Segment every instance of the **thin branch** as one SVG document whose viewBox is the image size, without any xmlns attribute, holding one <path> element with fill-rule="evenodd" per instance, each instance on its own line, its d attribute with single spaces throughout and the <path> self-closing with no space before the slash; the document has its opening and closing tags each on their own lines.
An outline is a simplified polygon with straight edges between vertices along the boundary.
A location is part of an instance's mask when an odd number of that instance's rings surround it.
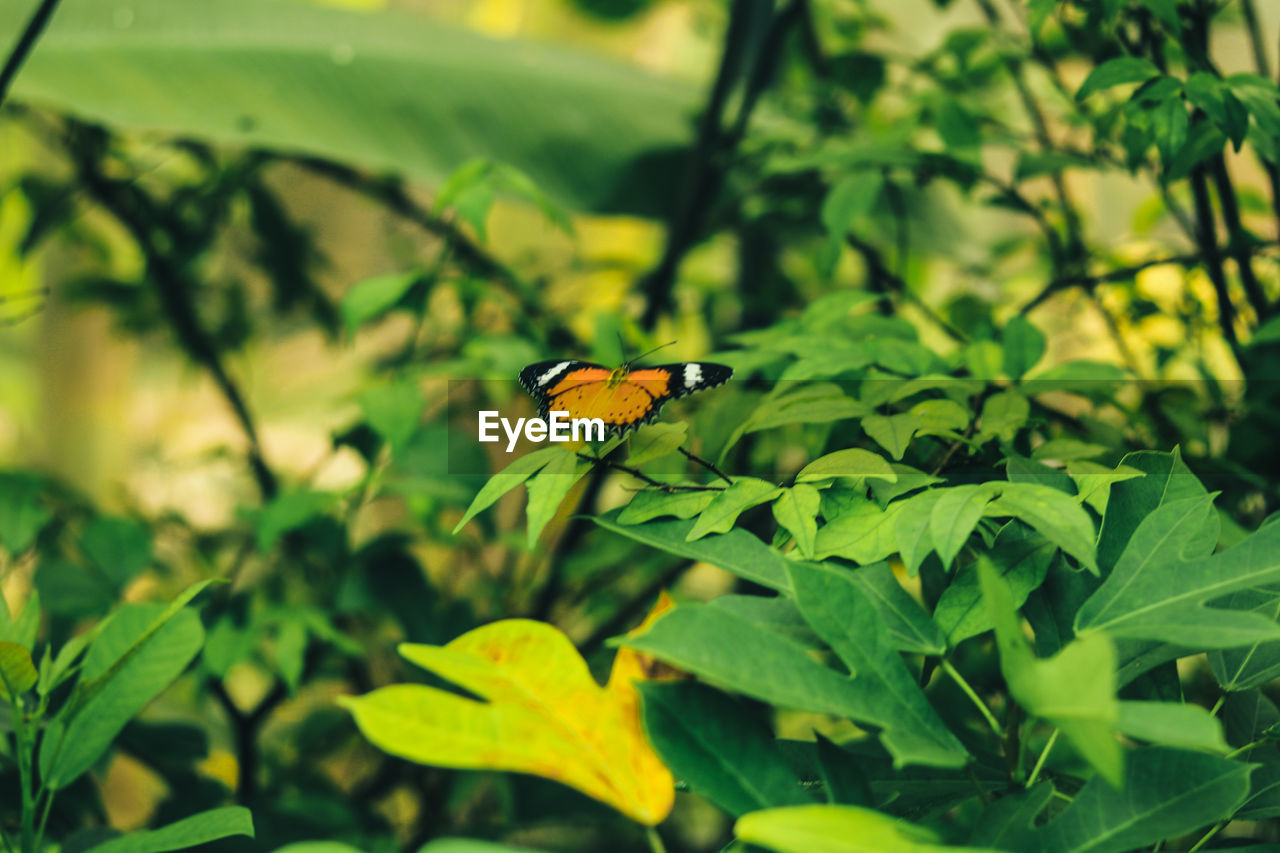
<svg viewBox="0 0 1280 853">
<path fill-rule="evenodd" d="M 712 463 L 702 458 L 681 446 L 676 449 L 688 459 L 702 466 L 728 484 L 733 486 L 733 481 L 717 467 Z"/>
<path fill-rule="evenodd" d="M 597 466 L 605 467 L 625 473 L 642 481 L 651 486 L 666 492 L 695 491 L 710 491 L 717 492 L 724 491 L 724 487 L 666 483 L 653 479 L 636 468 L 597 457 L 582 453 L 577 453 L 578 457 Z"/>
<path fill-rule="evenodd" d="M 626 602 L 611 616 L 591 633 L 579 646 L 583 656 L 587 656 L 602 646 L 604 641 L 625 629 L 635 618 L 647 608 L 656 596 L 696 564 L 695 560 L 683 560 L 662 573 L 652 581 L 641 591 Z"/>
<path fill-rule="evenodd" d="M 726 158 L 743 136 L 759 96 L 771 79 L 787 30 L 802 19 L 805 0 L 795 0 L 786 8 L 775 14 L 747 77 L 747 83 L 737 115 L 731 129 L 725 130 L 725 110 L 740 72 L 750 21 L 754 14 L 755 0 L 738 0 L 732 6 L 722 59 L 705 109 L 702 114 L 681 187 L 681 197 L 668 222 L 666 247 L 658 263 L 644 278 L 640 287 L 648 299 L 641 323 L 649 327 L 669 308 L 677 271 L 686 254 L 695 244 L 704 226 L 707 213 L 719 192 L 727 170 Z"/>
<path fill-rule="evenodd" d="M 862 256 L 874 288 L 883 291 L 891 290 L 913 304 L 931 321 L 957 342 L 965 343 L 970 339 L 965 333 L 951 324 L 915 294 L 903 279 L 889 269 L 878 249 L 855 235 L 848 234 L 845 241 Z"/>
<path fill-rule="evenodd" d="M 1230 296 L 1229 288 L 1215 231 L 1215 220 L 1208 190 L 1207 177 L 1203 166 L 1197 166 L 1192 172 L 1190 179 L 1197 223 L 1197 239 L 1199 243 L 1204 265 L 1214 289 L 1218 303 L 1219 322 L 1226 340 L 1237 360 L 1240 361 L 1240 346 L 1235 326 L 1235 308 Z"/>
<path fill-rule="evenodd" d="M 250 466 L 262 497 L 268 501 L 278 493 L 278 481 L 265 460 L 254 419 L 238 386 L 226 370 L 213 337 L 201 325 L 192 296 L 194 288 L 187 275 L 158 242 L 158 237 L 179 244 L 181 236 L 161 229 L 156 202 L 135 184 L 108 178 L 101 170 L 93 144 L 84 138 L 88 129 L 72 124 L 69 152 L 79 179 L 94 199 L 114 216 L 130 233 L 145 257 L 147 270 L 156 287 L 161 305 L 177 337 L 190 356 L 207 370 L 231 408 L 247 439 Z"/>
<path fill-rule="evenodd" d="M 23 31 L 0 70 L 0 106 L 5 101 L 11 84 L 51 18 L 60 0 L 43 0 L 32 15 Z"/>
<path fill-rule="evenodd" d="M 1156 258 L 1130 265 L 1119 267 L 1098 274 L 1073 274 L 1055 278 L 1046 284 L 1040 292 L 1020 309 L 1023 314 L 1035 308 L 1059 291 L 1078 286 L 1090 290 L 1099 284 L 1119 282 L 1129 280 L 1139 273 L 1150 268 L 1167 265 L 1177 265 L 1189 268 L 1203 265 L 1205 261 L 1204 253 L 1198 252 Z M 1273 248 L 1280 244 L 1276 242 L 1257 243 L 1248 249 L 1252 254 L 1264 248 Z"/>
<path fill-rule="evenodd" d="M 1268 302 L 1263 288 L 1252 267 L 1249 245 L 1253 238 L 1245 230 L 1242 223 L 1235 190 L 1223 156 L 1219 154 L 1211 159 L 1211 170 L 1222 213 L 1223 222 L 1227 231 L 1227 246 L 1238 267 L 1238 272 L 1249 303 L 1259 321 L 1266 319 L 1268 312 Z"/>
</svg>

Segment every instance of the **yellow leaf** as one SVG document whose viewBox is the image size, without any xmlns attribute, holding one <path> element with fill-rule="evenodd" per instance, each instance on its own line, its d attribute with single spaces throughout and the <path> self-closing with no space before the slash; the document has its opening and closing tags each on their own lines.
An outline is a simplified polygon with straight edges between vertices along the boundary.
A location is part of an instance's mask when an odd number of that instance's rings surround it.
<svg viewBox="0 0 1280 853">
<path fill-rule="evenodd" d="M 344 697 L 339 701 L 351 710 L 360 729 L 369 740 L 384 751 L 421 763 L 458 768 L 492 769 L 528 773 L 556 780 L 610 805 L 641 824 L 656 825 L 670 813 L 674 798 L 674 780 L 645 738 L 632 679 L 644 676 L 641 663 L 615 660 L 615 677 L 608 688 L 599 687 L 569 639 L 555 627 L 529 619 L 502 620 L 463 634 L 445 646 L 401 644 L 401 655 L 486 701 L 479 701 L 421 685 L 393 685 L 360 697 Z"/>
</svg>

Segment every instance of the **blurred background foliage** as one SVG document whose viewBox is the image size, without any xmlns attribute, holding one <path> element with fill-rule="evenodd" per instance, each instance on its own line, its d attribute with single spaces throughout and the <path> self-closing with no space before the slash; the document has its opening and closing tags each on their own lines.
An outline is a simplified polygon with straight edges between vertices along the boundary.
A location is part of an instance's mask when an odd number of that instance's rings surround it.
<svg viewBox="0 0 1280 853">
<path fill-rule="evenodd" d="M 576 502 L 599 511 L 626 501 L 625 481 L 592 476 L 529 552 L 514 496 L 456 536 L 450 532 L 486 476 L 506 459 L 472 440 L 477 403 L 532 411 L 511 380 L 531 360 L 577 354 L 609 363 L 672 339 L 671 360 L 710 355 L 765 379 L 842 378 L 841 355 L 776 342 L 799 318 L 845 317 L 861 292 L 877 302 L 848 323 L 850 336 L 921 342 L 934 360 L 905 349 L 895 375 L 995 376 L 1011 317 L 1026 317 L 1046 335 L 1048 365 L 1084 358 L 1115 366 L 1082 375 L 1084 394 L 1037 397 L 1036 423 L 1115 450 L 1179 447 L 1238 529 L 1252 528 L 1276 508 L 1277 213 L 1280 205 L 1280 110 L 1275 92 L 1277 7 L 1242 2 L 882 0 L 346 0 L 311 4 L 270 0 L 63 0 L 0 112 L 0 450 L 5 479 L 3 590 L 13 612 L 38 589 L 49 638 L 61 640 L 123 601 L 159 599 L 210 575 L 230 579 L 202 611 L 206 640 L 198 663 L 121 735 L 115 750 L 59 797 L 50 820 L 60 837 L 95 821 L 131 830 L 234 800 L 252 806 L 259 850 L 304 838 L 343 838 L 365 849 L 394 849 L 449 833 L 589 850 L 606 838 L 643 849 L 643 835 L 609 810 L 542 780 L 411 766 L 373 751 L 331 700 L 398 678 L 395 641 L 440 643 L 485 620 L 520 614 L 560 624 L 603 672 L 605 639 L 633 626 L 662 585 L 707 598 L 731 581 L 568 520 Z M 794 472 L 824 445 L 829 423 L 738 443 L 726 465 L 768 478 Z M 693 444 L 716 454 L 760 397 L 749 387 L 705 400 Z M 718 849 L 727 825 L 710 806 L 683 799 L 670 830 L 681 849 Z M 0 44 L 14 44 L 33 4 L 0 0 Z M 117 551 L 102 563 L 93 543 L 106 537 Z"/>
</svg>

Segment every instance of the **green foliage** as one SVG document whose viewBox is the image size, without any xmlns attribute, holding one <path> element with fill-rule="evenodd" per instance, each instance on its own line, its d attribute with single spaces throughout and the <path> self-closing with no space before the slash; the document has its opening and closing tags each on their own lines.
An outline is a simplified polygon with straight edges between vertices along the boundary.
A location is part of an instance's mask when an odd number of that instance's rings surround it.
<svg viewBox="0 0 1280 853">
<path fill-rule="evenodd" d="M 0 273 L 17 281 L 47 273 L 63 317 L 92 304 L 150 355 L 169 343 L 209 381 L 244 436 L 209 455 L 226 468 L 200 484 L 216 523 L 187 518 L 156 495 L 93 491 L 23 449 L 0 475 L 0 580 L 26 600 L 0 614 L 0 827 L 9 850 L 162 851 L 194 847 L 311 853 L 614 849 L 641 844 L 641 830 L 593 802 L 503 769 L 539 771 L 538 754 L 427 765 L 470 715 L 478 742 L 520 753 L 499 706 L 460 696 L 475 659 L 424 684 L 395 685 L 397 641 L 418 656 L 503 616 L 564 626 L 582 694 L 559 696 L 569 665 L 538 684 L 561 701 L 542 731 L 563 748 L 555 767 L 612 771 L 582 697 L 613 647 L 640 683 L 599 688 L 676 777 L 676 816 L 648 836 L 679 851 L 1210 850 L 1280 838 L 1280 714 L 1271 698 L 1280 667 L 1280 484 L 1275 214 L 1280 193 L 1280 99 L 1256 2 L 1030 0 L 1022 18 L 983 0 L 921 26 L 893 4 L 736 3 L 701 11 L 686 37 L 721 64 L 705 81 L 662 79 L 615 61 L 524 39 L 494 40 L 401 11 L 363 13 L 295 2 L 64 4 L 21 69 L 0 119 L 19 156 L 0 178 Z M 733 366 L 731 385 L 673 403 L 664 420 L 598 446 L 550 446 L 514 456 L 474 441 L 477 410 L 531 411 L 512 379 L 528 362 L 586 355 L 612 364 L 675 337 L 682 352 Z M 290 457 L 294 393 L 258 376 L 262 354 L 309 335 L 342 350 L 316 430 L 331 441 L 320 463 Z M 164 783 L 143 828 L 115 838 L 103 824 L 116 756 L 128 756 Z M 565 28 L 584 42 L 607 20 L 630 50 L 680 17 L 647 0 L 578 0 L 596 23 Z M 313 195 L 333 182 L 390 248 L 371 263 Z M 393 718 L 398 737 L 362 736 L 333 698 Z M 661 249 L 645 248 L 651 229 L 586 213 L 668 216 Z M 32 4 L 0 0 L 0 37 L 13 44 Z M 675 589 L 676 607 L 621 638 L 662 588 Z M 1212 52 L 1248 43 L 1257 74 Z M 32 431 L 5 418 L 0 439 Z"/>
</svg>

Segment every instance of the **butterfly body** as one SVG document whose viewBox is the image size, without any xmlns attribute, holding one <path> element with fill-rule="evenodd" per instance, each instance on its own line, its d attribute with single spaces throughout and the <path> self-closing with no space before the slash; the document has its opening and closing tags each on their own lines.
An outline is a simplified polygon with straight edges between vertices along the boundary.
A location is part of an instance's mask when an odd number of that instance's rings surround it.
<svg viewBox="0 0 1280 853">
<path fill-rule="evenodd" d="M 601 418 L 609 433 L 620 434 L 654 419 L 667 401 L 724 384 L 732 374 L 732 369 L 724 365 L 705 362 L 676 363 L 649 367 L 632 368 L 629 363 L 612 369 L 594 363 L 562 359 L 535 363 L 524 368 L 518 376 L 522 385 L 534 398 L 544 419 L 550 411 L 565 411 L 573 418 Z"/>
</svg>

